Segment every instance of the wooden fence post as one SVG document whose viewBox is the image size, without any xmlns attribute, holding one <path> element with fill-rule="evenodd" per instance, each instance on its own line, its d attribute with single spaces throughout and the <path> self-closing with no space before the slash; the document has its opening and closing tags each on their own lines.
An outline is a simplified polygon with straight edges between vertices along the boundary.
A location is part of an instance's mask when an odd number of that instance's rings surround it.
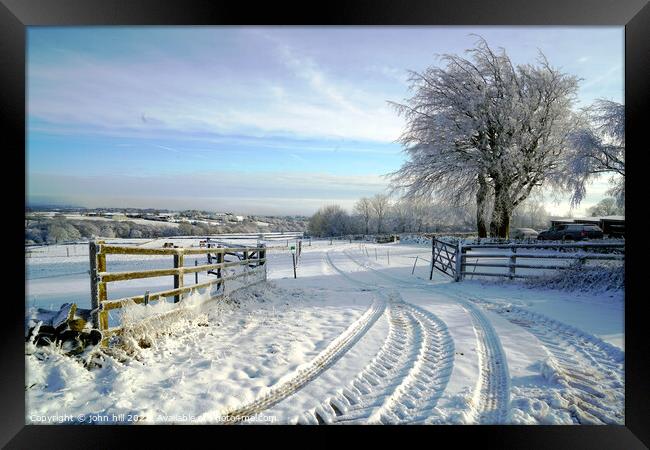
<svg viewBox="0 0 650 450">
<path fill-rule="evenodd" d="M 198 272 L 195 272 L 195 284 L 198 284 Z M 195 262 L 195 267 L 198 266 L 198 261 L 196 258 L 194 262 Z"/>
<path fill-rule="evenodd" d="M 581 266 L 585 266 L 586 262 L 586 256 L 582 256 L 578 258 L 579 264 Z"/>
<path fill-rule="evenodd" d="M 184 257 L 183 253 L 178 253 L 174 254 L 173 259 L 174 257 L 174 268 L 183 269 L 184 263 Z M 173 276 L 174 280 L 174 289 L 177 289 L 183 287 L 184 281 L 184 275 L 182 270 L 179 274 Z M 179 303 L 183 295 L 179 294 L 174 296 L 174 303 Z"/>
<path fill-rule="evenodd" d="M 258 249 L 259 247 L 258 254 L 258 268 L 261 264 L 262 265 L 264 266 L 263 270 L 264 276 L 264 281 L 268 280 L 267 279 L 267 273 L 265 261 L 260 261 L 264 259 L 265 259 L 266 255 L 265 244 L 258 244 Z"/>
<path fill-rule="evenodd" d="M 223 263 L 224 259 L 224 253 L 218 250 L 219 251 L 216 255 L 216 263 L 219 264 Z M 222 289 L 222 293 L 225 289 L 223 282 L 219 282 L 221 283 L 217 283 L 217 290 Z M 217 278 L 222 278 L 222 270 L 220 266 L 217 270 Z M 219 245 L 218 244 L 217 249 L 221 249 L 223 245 Z"/>
<path fill-rule="evenodd" d="M 433 273 L 435 260 L 435 236 L 432 236 L 432 250 L 431 261 L 430 274 L 430 278 L 428 279 L 432 280 Z"/>
<path fill-rule="evenodd" d="M 511 280 L 514 279 L 516 268 L 515 266 L 516 262 L 516 248 L 512 247 L 511 248 L 511 255 L 509 260 L 510 264 L 509 271 L 509 277 Z"/>
<path fill-rule="evenodd" d="M 106 256 L 102 251 L 102 246 L 105 241 L 93 241 L 89 248 L 89 255 L 91 267 L 91 305 L 92 309 L 97 311 L 93 315 L 93 326 L 102 331 L 108 329 L 108 311 L 104 310 L 102 302 L 107 299 L 107 293 L 106 282 L 101 280 L 101 273 L 106 272 Z"/>
<path fill-rule="evenodd" d="M 457 246 L 456 253 L 456 274 L 455 281 L 459 282 L 460 281 L 462 280 L 463 261 L 463 250 L 462 243 L 459 239 Z"/>
<path fill-rule="evenodd" d="M 265 259 L 266 257 L 265 244 L 259 244 L 258 247 L 259 248 L 258 253 L 258 259 L 261 260 Z M 265 261 L 258 261 L 258 266 L 260 265 L 264 265 L 265 263 Z"/>
<path fill-rule="evenodd" d="M 91 310 L 93 311 L 91 319 L 93 328 L 99 329 L 99 307 L 98 282 L 97 259 L 97 243 L 94 239 L 89 242 L 90 281 L 91 303 Z"/>
<path fill-rule="evenodd" d="M 100 330 L 104 330 L 108 329 L 108 311 L 103 309 L 103 301 L 107 300 L 107 283 L 102 280 L 99 274 L 107 271 L 106 266 L 106 255 L 103 253 L 102 248 L 104 241 L 98 241 L 99 247 L 97 258 L 97 268 L 99 281 L 98 286 L 98 294 L 100 310 L 99 315 L 98 313 Z"/>
</svg>

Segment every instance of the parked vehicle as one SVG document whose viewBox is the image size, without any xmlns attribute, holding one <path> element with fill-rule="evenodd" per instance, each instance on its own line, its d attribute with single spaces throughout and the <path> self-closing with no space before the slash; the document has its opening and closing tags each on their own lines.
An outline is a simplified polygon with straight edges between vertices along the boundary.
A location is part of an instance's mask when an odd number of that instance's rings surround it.
<svg viewBox="0 0 650 450">
<path fill-rule="evenodd" d="M 610 238 L 624 238 L 625 236 L 625 225 L 623 224 L 613 224 L 608 226 L 607 228 L 608 234 Z"/>
<path fill-rule="evenodd" d="M 516 228 L 511 231 L 510 236 L 511 239 L 537 239 L 538 235 L 538 232 L 530 228 Z"/>
<path fill-rule="evenodd" d="M 588 239 L 603 239 L 603 231 L 597 225 L 583 224 L 560 224 L 552 227 L 548 230 L 543 231 L 539 233 L 537 239 L 540 240 L 572 240 L 576 241 Z"/>
</svg>

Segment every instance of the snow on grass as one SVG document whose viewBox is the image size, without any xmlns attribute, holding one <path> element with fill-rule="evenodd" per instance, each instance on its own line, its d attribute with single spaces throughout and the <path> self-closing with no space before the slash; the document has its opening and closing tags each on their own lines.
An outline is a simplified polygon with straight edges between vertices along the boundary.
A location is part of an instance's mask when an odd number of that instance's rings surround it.
<svg viewBox="0 0 650 450">
<path fill-rule="evenodd" d="M 272 283 L 238 291 L 225 300 L 189 310 L 160 334 L 137 348 L 131 341 L 129 356 L 125 358 L 103 356 L 102 367 L 88 371 L 78 360 L 62 357 L 47 350 L 26 356 L 28 377 L 27 394 L 28 412 L 33 415 L 78 414 L 136 415 L 145 423 L 165 423 L 186 416 L 195 418 L 196 422 L 205 422 L 261 395 L 285 376 L 312 359 L 366 310 L 371 300 L 369 295 L 353 305 L 344 298 L 334 298 L 325 291 L 299 288 L 285 289 Z"/>
<path fill-rule="evenodd" d="M 454 288 L 464 295 L 500 306 L 506 306 L 510 305 L 520 307 L 528 311 L 540 313 L 545 316 L 556 320 L 598 337 L 622 349 L 624 342 L 624 290 L 598 292 L 568 291 L 553 289 L 527 287 L 519 282 L 506 281 L 499 283 L 492 281 L 474 281 L 459 282 Z"/>
<path fill-rule="evenodd" d="M 538 289 L 556 289 L 568 291 L 577 291 L 597 293 L 621 291 L 624 290 L 625 278 L 624 264 L 613 262 L 609 263 L 604 261 L 593 265 L 585 265 L 578 262 L 570 265 L 567 269 L 555 273 L 533 278 L 526 279 L 524 283 L 525 286 Z"/>
</svg>

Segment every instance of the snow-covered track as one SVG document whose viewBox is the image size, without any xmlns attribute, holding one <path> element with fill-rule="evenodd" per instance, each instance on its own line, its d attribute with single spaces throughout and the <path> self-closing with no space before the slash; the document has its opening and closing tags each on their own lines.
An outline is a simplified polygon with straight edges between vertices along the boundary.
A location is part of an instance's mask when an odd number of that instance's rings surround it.
<svg viewBox="0 0 650 450">
<path fill-rule="evenodd" d="M 479 359 L 480 374 L 475 388 L 467 418 L 469 423 L 490 424 L 506 423 L 509 417 L 510 389 L 510 377 L 506 357 L 499 338 L 491 323 L 480 309 L 459 296 L 454 296 L 471 317 L 477 341 L 477 351 Z M 374 268 L 369 264 L 364 264 L 347 252 L 347 256 L 358 265 L 372 271 L 378 276 L 395 281 L 405 288 L 431 289 L 431 285 L 420 282 L 410 283 L 386 274 Z"/>
<path fill-rule="evenodd" d="M 417 287 L 424 288 L 429 288 L 433 285 L 438 284 L 445 284 L 449 281 L 446 279 L 442 281 L 426 281 L 416 278 L 410 279 L 407 282 L 405 279 L 391 275 L 373 267 L 370 261 L 366 262 L 362 261 L 368 257 L 361 255 L 363 259 L 360 260 L 349 251 L 345 251 L 344 254 L 359 266 L 368 270 L 376 274 L 385 280 L 394 282 L 404 287 L 409 288 Z"/>
<path fill-rule="evenodd" d="M 298 423 L 309 424 L 327 423 L 332 424 L 379 423 L 387 424 L 410 423 L 432 417 L 438 400 L 444 391 L 453 367 L 454 348 L 452 340 L 444 324 L 432 315 L 401 301 L 394 301 L 389 306 L 389 334 L 382 347 L 373 359 L 347 386 L 312 410 L 304 412 Z"/>
<path fill-rule="evenodd" d="M 365 313 L 333 341 L 315 358 L 295 371 L 291 376 L 272 387 L 269 392 L 249 403 L 227 412 L 225 416 L 225 423 L 236 423 L 261 412 L 276 404 L 300 389 L 332 365 L 356 343 L 372 326 L 383 313 L 386 307 L 386 301 L 382 298 L 376 298 Z"/>
<path fill-rule="evenodd" d="M 538 338 L 549 356 L 542 373 L 546 378 L 564 387 L 561 394 L 568 405 L 567 409 L 576 422 L 583 424 L 624 424 L 624 374 L 623 369 L 624 353 L 619 349 L 587 333 L 538 313 L 514 305 L 500 305 L 470 297 L 471 301 L 499 314 L 512 323 L 525 329 Z"/>
<path fill-rule="evenodd" d="M 453 341 L 444 323 L 433 314 L 418 307 L 404 302 L 397 292 L 379 292 L 389 298 L 388 314 L 389 332 L 384 344 L 369 364 L 344 388 L 335 395 L 325 400 L 317 407 L 302 414 L 298 423 L 308 424 L 331 423 L 409 423 L 432 418 L 438 400 L 444 391 L 453 367 L 454 349 Z M 347 275 L 335 265 L 328 253 L 328 262 L 336 271 Z M 372 286 L 350 277 L 354 283 L 365 286 Z"/>
<path fill-rule="evenodd" d="M 491 324 L 480 309 L 469 303 L 461 300 L 459 301 L 471 316 L 477 340 L 477 351 L 479 359 L 480 374 L 474 392 L 471 412 L 469 418 L 471 423 L 486 424 L 502 424 L 507 422 L 509 417 L 510 377 L 507 364 L 507 360 L 499 338 Z"/>
</svg>

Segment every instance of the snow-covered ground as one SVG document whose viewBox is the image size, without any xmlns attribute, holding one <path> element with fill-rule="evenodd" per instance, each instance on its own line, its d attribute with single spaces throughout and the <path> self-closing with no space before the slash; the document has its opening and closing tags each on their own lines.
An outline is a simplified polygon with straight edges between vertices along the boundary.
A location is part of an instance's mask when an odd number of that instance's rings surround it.
<svg viewBox="0 0 650 450">
<path fill-rule="evenodd" d="M 624 374 L 623 370 L 624 292 L 578 293 L 526 287 L 520 282 L 499 283 L 468 280 L 458 284 L 436 270 L 429 281 L 429 250 L 426 246 L 315 241 L 304 246 L 294 280 L 291 252 L 279 249 L 268 252 L 268 280 L 233 293 L 225 300 L 206 302 L 199 296 L 188 300 L 185 312 L 146 345 L 130 347 L 128 354 L 86 355 L 102 364 L 90 370 L 53 349 L 27 347 L 27 423 L 56 423 L 67 422 L 220 423 L 245 417 L 256 423 L 476 423 L 557 424 L 624 423 Z M 28 265 L 28 301 L 84 298 L 88 275 L 46 276 L 87 269 L 87 259 L 72 257 Z M 139 267 L 167 266 L 167 259 L 141 259 Z M 145 285 L 132 287 L 134 293 L 144 289 Z M 113 264 L 131 264 L 117 259 Z"/>
</svg>

